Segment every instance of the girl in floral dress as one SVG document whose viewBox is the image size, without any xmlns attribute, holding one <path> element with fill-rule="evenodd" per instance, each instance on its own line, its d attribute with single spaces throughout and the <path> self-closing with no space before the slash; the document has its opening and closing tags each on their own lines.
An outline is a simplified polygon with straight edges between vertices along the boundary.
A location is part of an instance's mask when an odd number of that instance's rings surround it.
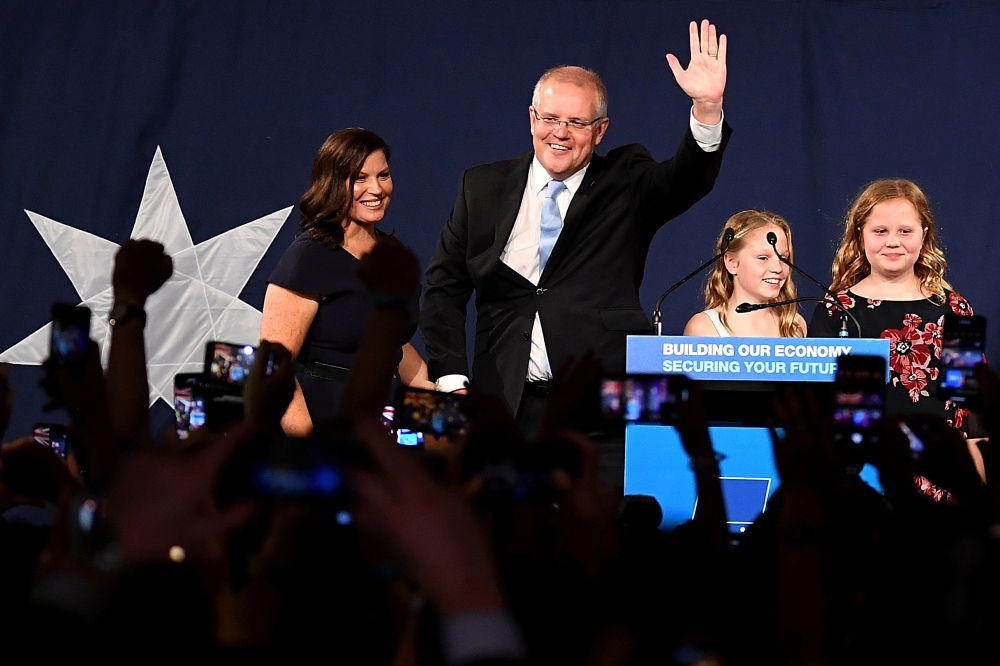
<svg viewBox="0 0 1000 666">
<path fill-rule="evenodd" d="M 941 415 L 968 436 L 979 436 L 978 427 L 970 423 L 968 410 L 936 397 L 936 386 L 941 364 L 941 330 L 945 313 L 970 315 L 974 312 L 968 301 L 956 292 L 944 278 L 946 259 L 937 243 L 933 218 L 926 197 L 916 184 L 906 179 L 878 180 L 865 188 L 854 202 L 847 217 L 845 232 L 834 262 L 831 290 L 837 294 L 842 305 L 854 315 L 861 327 L 860 337 L 890 339 L 889 380 L 886 409 L 889 414 L 916 411 Z M 843 314 L 831 301 L 817 307 L 809 326 L 809 337 L 837 337 Z M 977 447 L 970 444 L 970 450 L 982 475 L 982 459 Z M 848 329 L 853 337 L 856 333 L 853 321 L 848 321 Z"/>
</svg>

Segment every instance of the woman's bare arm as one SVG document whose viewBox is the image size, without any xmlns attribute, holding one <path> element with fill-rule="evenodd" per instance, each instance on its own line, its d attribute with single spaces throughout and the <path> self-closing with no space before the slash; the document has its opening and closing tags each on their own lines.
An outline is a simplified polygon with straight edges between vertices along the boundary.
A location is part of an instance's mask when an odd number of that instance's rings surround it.
<svg viewBox="0 0 1000 666">
<path fill-rule="evenodd" d="M 294 291 L 269 283 L 265 296 L 260 337 L 264 340 L 280 343 L 290 351 L 293 361 L 297 359 L 319 307 L 319 300 L 317 296 Z M 281 425 L 286 433 L 293 436 L 307 436 L 312 430 L 312 423 L 301 388 L 296 380 L 296 387 L 293 399 L 281 421 Z"/>
<path fill-rule="evenodd" d="M 435 389 L 435 384 L 429 381 L 427 365 L 425 361 L 411 344 L 407 343 L 402 346 L 403 357 L 398 367 L 399 376 L 401 381 L 408 386 L 433 390 Z"/>
</svg>

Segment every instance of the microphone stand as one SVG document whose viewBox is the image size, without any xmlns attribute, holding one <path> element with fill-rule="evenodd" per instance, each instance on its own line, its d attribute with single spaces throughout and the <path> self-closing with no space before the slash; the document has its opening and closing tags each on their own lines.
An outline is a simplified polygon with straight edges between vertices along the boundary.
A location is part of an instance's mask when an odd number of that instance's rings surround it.
<svg viewBox="0 0 1000 666">
<path fill-rule="evenodd" d="M 722 248 L 721 252 L 713 257 L 666 290 L 659 298 L 653 311 L 653 320 L 654 334 L 659 337 L 662 333 L 661 306 L 666 297 L 719 259 L 726 254 L 728 248 L 734 237 L 735 233 L 731 228 L 727 228 L 724 235 Z"/>
<path fill-rule="evenodd" d="M 746 303 L 739 304 L 734 310 L 738 313 L 746 313 L 795 303 L 813 301 L 826 303 L 830 301 L 825 297 L 799 297 L 792 299 L 769 303 L 756 304 Z M 859 323 L 852 313 L 847 310 L 840 304 L 838 299 L 837 303 L 843 314 L 847 315 L 855 324 L 859 332 L 860 339 L 860 327 Z M 849 332 L 847 328 L 847 319 L 841 316 L 841 327 L 838 337 L 849 337 Z"/>
<path fill-rule="evenodd" d="M 776 249 L 777 237 L 774 232 L 768 232 L 766 238 L 767 242 L 771 245 L 777 258 L 782 262 L 805 277 L 823 290 L 828 295 L 832 298 L 833 304 L 845 315 L 851 318 L 858 330 L 858 338 L 862 337 L 860 324 L 857 320 L 840 301 L 839 297 L 826 286 L 798 267 L 793 264 L 785 258 Z M 842 316 L 839 337 L 849 337 L 849 333 L 847 327 L 846 319 Z"/>
</svg>

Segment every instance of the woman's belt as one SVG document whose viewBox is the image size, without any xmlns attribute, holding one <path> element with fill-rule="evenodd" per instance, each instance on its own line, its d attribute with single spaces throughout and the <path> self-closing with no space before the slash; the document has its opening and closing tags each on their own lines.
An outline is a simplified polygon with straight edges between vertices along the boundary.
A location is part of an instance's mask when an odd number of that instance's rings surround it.
<svg viewBox="0 0 1000 666">
<path fill-rule="evenodd" d="M 315 361 L 311 362 L 296 362 L 297 370 L 313 377 L 333 381 L 346 382 L 351 368 L 348 368 Z"/>
</svg>

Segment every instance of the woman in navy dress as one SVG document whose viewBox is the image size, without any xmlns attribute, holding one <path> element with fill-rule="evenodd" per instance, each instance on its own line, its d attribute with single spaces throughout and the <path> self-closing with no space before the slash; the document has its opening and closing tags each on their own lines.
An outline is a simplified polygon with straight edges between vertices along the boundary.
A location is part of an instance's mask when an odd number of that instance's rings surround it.
<svg viewBox="0 0 1000 666">
<path fill-rule="evenodd" d="M 281 423 L 286 433 L 297 436 L 308 435 L 314 423 L 334 418 L 341 394 L 374 304 L 374 296 L 357 274 L 358 261 L 373 248 L 379 235 L 385 235 L 375 227 L 383 219 L 394 188 L 388 164 L 389 148 L 377 134 L 359 127 L 337 131 L 326 140 L 314 159 L 310 187 L 300 200 L 300 231 L 271 275 L 265 297 L 260 338 L 284 344 L 296 360 L 297 391 Z M 427 378 L 426 364 L 409 342 L 417 327 L 418 293 L 407 306 L 408 318 L 397 359 L 398 379 L 407 385 L 434 388 Z"/>
</svg>

